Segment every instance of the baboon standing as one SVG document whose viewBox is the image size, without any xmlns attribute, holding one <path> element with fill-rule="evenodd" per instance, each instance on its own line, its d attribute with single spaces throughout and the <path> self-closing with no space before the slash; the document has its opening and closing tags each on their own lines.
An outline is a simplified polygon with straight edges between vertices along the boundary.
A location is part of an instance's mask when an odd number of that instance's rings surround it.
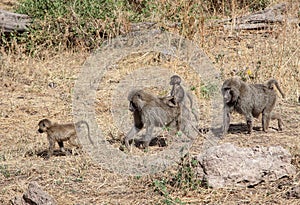
<svg viewBox="0 0 300 205">
<path fill-rule="evenodd" d="M 284 94 L 280 88 L 278 82 L 274 79 L 269 80 L 266 84 L 247 84 L 241 80 L 237 78 L 231 78 L 224 81 L 222 88 L 221 90 L 223 97 L 224 104 L 223 113 L 223 135 L 225 135 L 229 129 L 230 119 L 231 112 L 234 110 L 241 114 L 245 116 L 247 124 L 248 129 L 248 133 L 251 133 L 253 127 L 252 122 L 253 117 L 258 118 L 262 112 L 262 125 L 263 131 L 267 132 L 269 125 L 269 121 L 276 119 L 278 120 L 278 130 L 282 130 L 283 123 L 279 114 L 271 113 L 275 105 L 277 95 L 273 85 L 275 85 L 278 90 L 281 94 L 284 99 Z"/>
<path fill-rule="evenodd" d="M 38 132 L 41 133 L 47 133 L 47 137 L 49 142 L 49 147 L 48 156 L 46 157 L 50 158 L 53 154 L 53 151 L 55 146 L 55 142 L 57 142 L 62 152 L 65 152 L 63 143 L 64 141 L 68 141 L 69 143 L 77 148 L 83 147 L 79 144 L 78 139 L 76 133 L 76 128 L 80 127 L 83 123 L 87 126 L 89 139 L 90 137 L 90 132 L 88 123 L 85 121 L 80 121 L 74 124 L 72 123 L 64 124 L 52 123 L 50 120 L 46 119 L 42 119 L 38 124 L 39 127 Z"/>
</svg>

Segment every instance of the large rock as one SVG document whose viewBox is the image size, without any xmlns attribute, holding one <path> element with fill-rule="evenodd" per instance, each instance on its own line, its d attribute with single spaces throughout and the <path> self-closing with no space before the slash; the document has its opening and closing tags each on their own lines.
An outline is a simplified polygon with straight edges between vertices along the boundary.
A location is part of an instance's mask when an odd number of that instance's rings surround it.
<svg viewBox="0 0 300 205">
<path fill-rule="evenodd" d="M 54 198 L 44 191 L 42 189 L 38 184 L 37 182 L 30 182 L 28 187 L 28 191 L 21 196 L 18 196 L 14 197 L 11 201 L 12 205 L 56 205 L 57 203 Z"/>
<path fill-rule="evenodd" d="M 197 156 L 197 158 L 200 164 L 198 172 L 203 179 L 207 180 L 208 185 L 215 188 L 233 186 L 247 186 L 249 187 L 254 186 L 264 181 L 272 181 L 287 176 L 293 176 L 296 172 L 295 166 L 291 165 L 291 154 L 286 150 L 280 146 L 272 147 L 265 147 L 243 148 L 237 147 L 230 143 L 226 143 L 221 145 L 212 147 L 208 149 L 203 153 Z"/>
</svg>

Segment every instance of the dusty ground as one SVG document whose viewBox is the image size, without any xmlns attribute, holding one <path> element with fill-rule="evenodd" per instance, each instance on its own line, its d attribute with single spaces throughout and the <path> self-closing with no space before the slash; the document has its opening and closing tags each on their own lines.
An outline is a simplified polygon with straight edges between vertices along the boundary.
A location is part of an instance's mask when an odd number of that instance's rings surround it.
<svg viewBox="0 0 300 205">
<path fill-rule="evenodd" d="M 289 179 L 281 179 L 275 182 L 263 183 L 253 188 L 227 188 L 221 189 L 199 188 L 195 190 L 184 190 L 169 185 L 165 185 L 168 194 L 163 194 L 155 189 L 153 182 L 173 176 L 179 168 L 175 165 L 163 173 L 158 173 L 153 176 L 131 177 L 119 175 L 105 170 L 100 164 L 93 162 L 89 156 L 84 153 L 68 156 L 55 156 L 48 160 L 40 156 L 48 147 L 46 136 L 37 133 L 37 124 L 39 120 L 46 117 L 59 122 L 72 121 L 72 89 L 80 72 L 81 66 L 90 54 L 67 52 L 49 56 L 48 60 L 40 60 L 27 57 L 22 54 L 2 54 L 1 58 L 0 83 L 0 169 L 0 204 L 8 204 L 11 198 L 24 192 L 29 182 L 35 180 L 61 204 L 176 204 L 180 201 L 192 204 L 300 204 L 299 199 L 288 199 L 284 197 L 286 192 L 292 187 L 299 184 L 300 158 L 300 105 L 298 101 L 300 86 L 300 28 L 293 24 L 285 24 L 268 31 L 246 32 L 223 31 L 221 28 L 207 29 L 204 36 L 205 40 L 201 42 L 202 48 L 214 64 L 216 69 L 222 73 L 223 79 L 233 75 L 240 75 L 248 79 L 248 82 L 263 82 L 272 77 L 278 79 L 284 91 L 287 95 L 286 100 L 279 97 L 275 110 L 281 113 L 285 124 L 283 132 L 277 132 L 275 121 L 271 125 L 272 129 L 267 133 L 256 130 L 249 136 L 238 129 L 234 132 L 228 134 L 220 143 L 231 142 L 239 146 L 263 146 L 280 145 L 291 151 L 293 162 L 297 169 L 297 175 Z M 99 92 L 97 102 L 97 123 L 105 125 L 111 119 L 110 106 L 110 94 Z M 124 134 L 113 127 L 106 127 L 107 139 L 115 139 L 113 146 L 119 147 Z M 209 101 L 201 95 L 200 88 L 196 87 L 195 93 L 198 103 L 202 106 L 209 105 Z M 201 150 L 203 140 L 198 138 L 191 149 L 193 155 Z M 201 122 L 205 127 L 210 120 L 209 115 L 201 110 Z M 300 3 L 294 3 L 290 15 L 295 15 Z M 236 114 L 232 123 L 237 124 L 245 121 Z M 260 119 L 254 121 L 254 126 L 260 127 Z M 108 87 L 117 81 L 106 81 Z M 127 72 L 123 72 L 117 78 L 121 79 Z M 53 82 L 57 86 L 53 88 L 48 85 Z M 193 86 L 194 82 L 190 80 L 187 85 Z M 189 75 L 187 71 L 182 73 L 183 77 Z M 132 64 L 122 66 L 129 68 Z M 246 73 L 249 68 L 252 74 Z M 152 151 L 159 148 L 151 147 Z"/>
</svg>

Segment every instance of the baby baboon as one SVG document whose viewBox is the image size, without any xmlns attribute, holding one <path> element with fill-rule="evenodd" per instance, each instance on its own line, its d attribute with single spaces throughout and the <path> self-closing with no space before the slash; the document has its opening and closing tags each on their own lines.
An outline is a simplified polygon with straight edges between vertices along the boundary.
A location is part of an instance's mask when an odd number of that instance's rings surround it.
<svg viewBox="0 0 300 205">
<path fill-rule="evenodd" d="M 174 104 L 177 105 L 183 102 L 185 96 L 185 92 L 183 88 L 180 84 L 181 84 L 181 80 L 180 76 L 176 75 L 173 75 L 170 80 L 170 85 L 172 85 L 172 89 L 170 94 L 174 99 Z M 192 99 L 190 98 L 189 98 L 190 100 Z"/>
<path fill-rule="evenodd" d="M 172 89 L 170 94 L 173 99 L 169 100 L 176 106 L 179 106 L 184 109 L 188 109 L 187 108 L 184 103 L 185 97 L 185 96 L 189 99 L 190 103 L 191 112 L 192 112 L 197 122 L 198 120 L 197 114 L 194 112 L 193 103 L 191 95 L 187 92 L 184 89 L 180 84 L 181 84 L 181 80 L 180 76 L 176 75 L 173 75 L 170 80 L 170 85 L 172 85 Z M 171 104 L 167 104 L 170 105 L 171 107 Z"/>
<path fill-rule="evenodd" d="M 223 119 L 223 134 L 225 135 L 228 130 L 230 122 L 230 113 L 234 110 L 246 117 L 246 120 L 249 134 L 252 130 L 252 117 L 258 118 L 262 112 L 262 125 L 263 131 L 267 132 L 269 125 L 270 119 L 275 120 L 273 119 L 278 119 L 278 130 L 282 130 L 283 123 L 279 114 L 271 113 L 273 108 L 274 108 L 277 96 L 273 86 L 274 84 L 281 94 L 283 98 L 285 97 L 282 91 L 279 86 L 278 82 L 274 79 L 269 80 L 266 84 L 247 84 L 241 80 L 237 78 L 230 78 L 224 82 L 221 90 L 222 92 L 224 102 Z"/>
<path fill-rule="evenodd" d="M 152 134 L 155 127 L 160 127 L 169 126 L 171 127 L 176 124 L 177 119 L 179 116 L 180 111 L 179 107 L 175 106 L 176 107 L 171 107 L 166 104 L 162 98 L 158 98 L 152 95 L 141 90 L 134 90 L 129 93 L 128 97 L 129 103 L 129 111 L 133 112 L 134 122 L 133 126 L 126 136 L 124 141 L 128 150 L 129 148 L 129 141 L 133 139 L 138 132 L 143 128 L 146 128 L 146 135 L 140 140 L 143 142 L 144 148 L 147 148 L 154 137 Z"/>
<path fill-rule="evenodd" d="M 90 133 L 89 126 L 86 121 L 80 121 L 74 124 L 73 123 L 63 124 L 52 123 L 51 121 L 47 119 L 42 119 L 38 124 L 39 127 L 38 132 L 41 133 L 47 133 L 47 137 L 49 142 L 49 149 L 48 156 L 46 157 L 50 158 L 53 154 L 54 146 L 55 146 L 55 142 L 57 142 L 62 152 L 65 152 L 63 142 L 68 140 L 70 144 L 78 148 L 79 148 L 83 147 L 79 144 L 76 133 L 76 128 L 80 127 L 84 123 L 87 127 L 88 131 L 88 135 L 90 138 Z"/>
</svg>

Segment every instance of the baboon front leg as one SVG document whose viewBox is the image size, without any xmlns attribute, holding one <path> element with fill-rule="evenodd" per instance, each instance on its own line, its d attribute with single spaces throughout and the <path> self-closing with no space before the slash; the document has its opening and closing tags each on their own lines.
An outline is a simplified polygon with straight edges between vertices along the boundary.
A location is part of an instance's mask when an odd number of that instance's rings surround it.
<svg viewBox="0 0 300 205">
<path fill-rule="evenodd" d="M 49 158 L 53 155 L 53 151 L 55 146 L 55 141 L 54 140 L 49 138 L 49 149 L 47 158 Z"/>
<path fill-rule="evenodd" d="M 228 106 L 226 106 L 222 109 L 224 109 L 223 118 L 223 129 L 222 133 L 223 131 L 223 136 L 225 136 L 228 131 L 230 123 L 230 118 L 231 118 L 230 114 L 230 110 Z"/>
<path fill-rule="evenodd" d="M 126 136 L 124 142 L 125 140 L 125 145 L 128 150 L 129 150 L 129 145 L 130 147 L 129 142 L 130 140 L 134 139 L 135 135 L 142 129 L 136 128 L 138 127 L 133 126 Z"/>
<path fill-rule="evenodd" d="M 248 132 L 248 134 L 251 134 L 253 128 L 252 119 L 253 119 L 252 114 L 251 116 L 250 114 L 246 116 L 246 120 Z"/>
<path fill-rule="evenodd" d="M 153 135 L 152 137 L 154 127 L 155 126 L 151 125 L 147 127 L 146 130 L 146 134 L 141 141 L 143 141 L 143 144 L 144 148 L 148 148 L 149 145 L 153 137 Z"/>
<path fill-rule="evenodd" d="M 264 132 L 267 132 L 268 130 L 270 119 L 270 113 L 263 112 L 262 115 L 262 127 Z"/>
</svg>

